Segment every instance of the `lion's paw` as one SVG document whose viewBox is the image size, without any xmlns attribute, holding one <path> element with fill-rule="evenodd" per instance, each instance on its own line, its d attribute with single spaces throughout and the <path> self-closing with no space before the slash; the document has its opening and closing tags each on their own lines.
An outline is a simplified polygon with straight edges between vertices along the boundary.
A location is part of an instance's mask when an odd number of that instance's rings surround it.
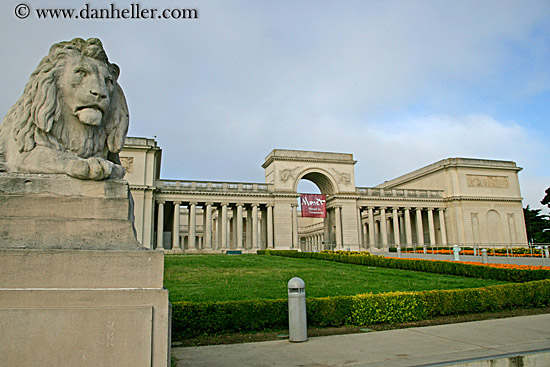
<svg viewBox="0 0 550 367">
<path fill-rule="evenodd" d="M 116 176 L 120 174 L 118 169 L 115 164 L 101 158 L 95 157 L 84 159 L 80 159 L 72 161 L 68 164 L 67 174 L 73 177 L 81 179 L 103 180 L 110 177 L 114 172 Z M 119 177 L 112 177 L 117 178 Z"/>
<path fill-rule="evenodd" d="M 102 180 L 106 178 L 110 177 L 114 164 L 101 158 L 92 157 L 87 159 L 90 169 L 90 179 L 95 180 Z"/>
<path fill-rule="evenodd" d="M 126 169 L 122 166 L 117 164 L 113 164 L 112 172 L 111 173 L 110 178 L 117 179 L 121 179 L 125 176 L 126 172 Z"/>
<path fill-rule="evenodd" d="M 90 169 L 88 164 L 85 160 L 81 159 L 77 159 L 75 160 L 71 160 L 67 166 L 67 171 L 66 173 L 70 176 L 81 179 L 88 179 L 89 177 L 89 173 Z"/>
</svg>

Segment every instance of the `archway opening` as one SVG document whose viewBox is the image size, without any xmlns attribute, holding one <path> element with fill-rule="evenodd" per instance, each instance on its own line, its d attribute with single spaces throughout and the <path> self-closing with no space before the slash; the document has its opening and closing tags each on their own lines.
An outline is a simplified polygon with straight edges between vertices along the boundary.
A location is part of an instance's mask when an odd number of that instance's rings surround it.
<svg viewBox="0 0 550 367">
<path fill-rule="evenodd" d="M 310 172 L 301 177 L 299 184 L 303 181 L 308 181 L 318 188 L 319 192 L 326 195 L 335 194 L 336 190 L 332 181 L 324 174 L 320 172 Z"/>
<path fill-rule="evenodd" d="M 300 246 L 303 251 L 320 251 L 325 249 L 325 222 L 329 218 L 324 218 L 304 217 L 302 214 L 302 203 L 300 197 L 298 197 L 298 233 Z M 320 187 L 319 180 L 312 181 L 311 176 L 306 175 L 299 180 L 296 190 L 298 194 L 326 194 L 326 187 Z M 328 180 L 325 176 L 323 180 Z"/>
<path fill-rule="evenodd" d="M 320 188 L 313 182 L 307 179 L 302 178 L 298 183 L 297 188 L 297 192 L 299 193 L 320 194 L 322 193 Z"/>
</svg>

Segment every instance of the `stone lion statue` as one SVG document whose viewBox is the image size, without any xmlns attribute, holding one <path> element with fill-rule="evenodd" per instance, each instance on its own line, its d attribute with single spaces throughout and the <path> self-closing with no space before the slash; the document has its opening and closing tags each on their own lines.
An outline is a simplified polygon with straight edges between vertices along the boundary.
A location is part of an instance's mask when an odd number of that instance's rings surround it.
<svg viewBox="0 0 550 367">
<path fill-rule="evenodd" d="M 121 166 L 118 154 L 123 147 L 129 124 L 128 107 L 122 90 L 117 82 L 119 71 L 118 66 L 109 62 L 100 40 L 95 38 L 85 40 L 78 38 L 71 41 L 56 43 L 31 75 L 23 94 L 15 104 L 11 107 L 0 126 L 0 171 L 28 173 L 41 173 L 64 174 L 81 179 L 101 180 L 109 178 L 122 178 L 125 174 L 125 169 Z"/>
</svg>

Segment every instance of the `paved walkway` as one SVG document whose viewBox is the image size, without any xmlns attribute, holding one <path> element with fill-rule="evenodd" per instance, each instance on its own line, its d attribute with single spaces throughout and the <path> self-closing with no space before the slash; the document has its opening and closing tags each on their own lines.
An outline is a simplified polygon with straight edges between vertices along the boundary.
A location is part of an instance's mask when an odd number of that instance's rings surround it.
<svg viewBox="0 0 550 367">
<path fill-rule="evenodd" d="M 305 343 L 292 343 L 286 340 L 227 345 L 197 347 L 173 348 L 172 355 L 179 359 L 177 367 L 332 367 L 338 366 L 361 367 L 380 367 L 431 366 L 458 365 L 460 360 L 481 359 L 515 353 L 526 354 L 533 351 L 550 353 L 550 314 L 510 318 L 395 330 L 311 338 Z"/>
</svg>

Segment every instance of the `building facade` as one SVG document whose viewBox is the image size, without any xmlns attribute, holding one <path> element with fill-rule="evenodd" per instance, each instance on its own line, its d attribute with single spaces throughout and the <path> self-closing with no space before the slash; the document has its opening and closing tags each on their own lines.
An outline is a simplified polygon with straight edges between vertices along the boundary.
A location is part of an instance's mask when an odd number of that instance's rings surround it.
<svg viewBox="0 0 550 367">
<path fill-rule="evenodd" d="M 521 170 L 514 162 L 463 158 L 447 158 L 374 187 L 356 187 L 354 169 L 355 162 L 351 154 L 274 149 L 264 161 L 265 179 L 264 183 L 167 180 L 160 179 L 161 151 L 154 139 L 129 137 L 120 155 L 134 199 L 135 226 L 139 241 L 143 246 L 176 253 L 220 253 L 230 251 L 255 252 L 259 249 L 293 249 L 305 251 L 315 251 L 325 249 L 367 250 L 373 252 L 386 250 L 390 247 L 433 246 L 528 246 L 518 174 Z M 300 214 L 297 187 L 301 179 L 312 181 L 326 197 L 327 218 L 302 218 Z"/>
</svg>

